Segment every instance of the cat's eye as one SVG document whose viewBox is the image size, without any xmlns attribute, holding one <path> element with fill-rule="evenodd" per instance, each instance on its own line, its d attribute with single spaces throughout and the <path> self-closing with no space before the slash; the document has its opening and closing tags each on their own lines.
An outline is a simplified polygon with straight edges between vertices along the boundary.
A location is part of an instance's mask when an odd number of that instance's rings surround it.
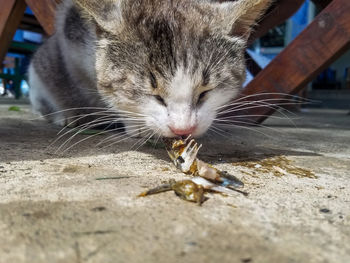
<svg viewBox="0 0 350 263">
<path fill-rule="evenodd" d="M 204 102 L 203 101 L 204 99 L 209 92 L 209 90 L 203 92 L 199 95 L 198 99 L 198 103 Z"/>
<path fill-rule="evenodd" d="M 164 100 L 161 96 L 157 95 L 154 96 L 158 102 L 164 106 L 167 106 Z"/>
<path fill-rule="evenodd" d="M 153 88 L 156 89 L 157 87 L 157 81 L 155 76 L 151 71 L 150 73 L 150 81 Z"/>
</svg>

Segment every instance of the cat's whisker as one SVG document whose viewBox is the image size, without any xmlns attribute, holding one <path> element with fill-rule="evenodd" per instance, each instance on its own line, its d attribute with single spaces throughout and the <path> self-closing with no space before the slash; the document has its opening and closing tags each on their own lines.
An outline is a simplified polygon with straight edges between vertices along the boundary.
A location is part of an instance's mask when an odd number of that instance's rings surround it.
<svg viewBox="0 0 350 263">
<path fill-rule="evenodd" d="M 114 145 L 114 143 L 113 141 L 118 140 L 122 138 L 128 138 L 128 140 L 131 136 L 135 136 L 139 133 L 139 129 L 135 129 L 134 131 L 130 131 L 127 133 L 124 132 L 119 134 L 114 134 L 113 136 L 109 136 L 109 139 L 105 141 L 102 143 L 100 142 L 95 145 L 100 148 L 103 149 L 109 146 L 111 141 Z"/>
<path fill-rule="evenodd" d="M 102 140 L 98 143 L 97 142 L 96 146 L 99 146 L 112 140 L 116 138 L 114 137 L 121 135 L 119 134 L 113 134 Z M 138 131 L 139 130 L 143 127 L 144 127 L 144 124 L 141 124 L 137 125 L 128 125 L 128 129 L 134 129 L 134 131 Z M 125 129 L 124 126 L 123 129 Z"/>
<path fill-rule="evenodd" d="M 264 114 L 249 114 L 239 115 L 227 116 L 228 113 L 222 114 L 217 114 L 217 118 L 220 119 L 224 120 L 229 119 L 233 120 L 236 118 L 246 118 L 246 119 L 250 117 L 267 117 L 273 119 L 287 120 L 295 127 L 297 126 L 293 120 L 300 119 L 300 117 L 290 117 L 278 109 L 276 109 L 277 112 L 283 116 L 270 115 Z M 253 124 L 257 122 L 253 121 L 251 123 Z"/>
<path fill-rule="evenodd" d="M 58 152 L 66 145 L 70 142 L 78 135 L 87 130 L 91 128 L 91 127 L 82 128 L 78 130 L 77 129 L 73 129 L 74 134 L 73 134 L 60 145 L 56 151 L 57 152 Z M 93 136 L 100 135 L 111 131 L 105 129 L 100 132 L 96 132 L 98 133 L 91 135 Z M 102 125 L 103 124 L 107 124 L 111 122 L 107 121 L 105 122 L 96 124 L 96 126 Z M 71 131 L 66 132 L 68 133 L 61 135 L 58 139 L 54 140 L 57 141 L 61 138 L 62 138 Z M 91 138 L 91 136 L 90 136 L 85 139 Z M 93 127 L 95 127 L 95 125 L 92 126 Z M 119 128 L 122 129 L 122 127 Z"/>
<path fill-rule="evenodd" d="M 109 111 L 100 111 L 96 112 L 83 114 L 80 114 L 72 116 L 66 118 L 62 118 L 57 121 L 66 121 L 72 119 L 78 118 L 80 117 L 84 117 L 88 115 L 88 114 L 92 116 L 107 115 L 107 114 L 110 115 L 114 115 L 114 113 L 112 114 L 109 113 L 113 113 Z"/>
<path fill-rule="evenodd" d="M 139 117 L 132 117 L 134 118 L 129 117 L 121 116 L 114 114 L 106 114 L 110 112 L 103 113 L 105 112 L 98 112 L 98 114 L 82 114 L 78 116 L 82 116 L 82 118 L 92 115 L 90 116 L 97 115 L 101 115 L 106 118 L 111 118 L 111 122 L 129 121 L 136 122 L 143 122 L 143 120 Z M 84 123 L 75 127 L 76 128 L 83 127 L 91 123 L 98 122 L 96 121 L 100 119 L 103 117 L 100 117 L 88 123 Z M 66 126 L 61 129 L 58 133 L 58 135 L 68 128 L 74 124 L 74 121 L 72 122 L 71 122 Z M 79 121 L 81 118 L 80 118 L 76 120 L 75 121 Z M 70 118 L 75 118 L 75 116 L 74 116 Z"/>
<path fill-rule="evenodd" d="M 139 147 L 135 149 L 136 151 L 140 148 L 144 146 L 149 140 L 153 138 L 153 136 L 157 134 L 158 133 L 160 129 L 156 130 L 158 131 L 153 132 L 153 134 L 142 143 Z"/>
<path fill-rule="evenodd" d="M 127 136 L 127 133 L 126 135 L 125 131 L 120 132 L 122 133 L 113 134 L 105 138 L 96 144 L 97 147 L 102 145 L 103 144 L 107 143 L 113 140 L 118 138 L 119 137 Z M 136 128 L 135 131 L 137 130 Z"/>
<path fill-rule="evenodd" d="M 300 119 L 298 118 L 294 118 L 292 119 L 280 116 L 271 115 L 261 114 L 248 114 L 244 115 L 236 115 L 223 117 L 219 116 L 216 117 L 221 120 L 235 120 L 235 118 L 239 118 L 256 117 L 271 117 L 273 119 L 288 120 L 290 121 L 294 119 Z"/>
<path fill-rule="evenodd" d="M 275 116 L 265 115 L 241 115 L 239 116 L 227 117 L 225 118 L 219 117 L 216 119 L 215 120 L 217 121 L 226 122 L 230 121 L 241 122 L 249 126 L 257 126 L 262 125 L 250 119 L 253 117 L 269 117 L 273 119 L 286 120 L 290 122 L 295 128 L 297 127 L 295 123 L 291 120 L 287 118 Z M 236 118 L 238 119 L 235 119 Z"/>
<path fill-rule="evenodd" d="M 117 128 L 107 131 L 111 133 L 118 132 L 117 134 L 113 134 L 107 137 L 96 144 L 96 146 L 99 146 L 112 140 L 113 138 L 121 136 L 127 135 L 124 127 L 119 127 L 121 128 Z M 145 125 L 132 125 L 127 127 L 132 130 L 131 131 L 131 132 L 138 131 Z M 121 134 L 120 132 L 121 130 Z M 130 131 L 129 132 L 130 134 Z"/>
<path fill-rule="evenodd" d="M 109 110 L 114 113 L 116 113 L 116 112 L 112 110 L 105 107 L 106 108 L 100 107 L 78 107 L 74 108 L 70 108 L 57 111 L 49 113 L 49 114 L 42 115 L 36 118 L 32 119 L 29 120 L 32 121 L 40 119 L 51 116 L 56 114 L 68 112 L 72 111 L 81 110 L 98 110 L 109 111 Z"/>
<path fill-rule="evenodd" d="M 123 110 L 119 110 L 121 111 L 106 108 L 98 107 L 74 107 L 76 108 L 71 108 L 53 112 L 39 117 L 31 120 L 33 120 L 40 119 L 44 117 L 48 117 L 56 114 L 73 111 L 80 110 L 98 110 L 98 111 L 85 114 L 81 114 L 65 118 L 60 120 L 61 121 L 67 121 L 72 119 L 74 120 L 70 122 L 65 126 L 58 132 L 58 135 L 62 133 L 63 131 L 79 121 L 84 118 L 102 115 L 111 116 L 116 120 L 114 121 L 120 121 L 127 120 L 138 121 L 138 118 L 146 116 L 146 115 L 138 113 L 131 112 Z M 120 115 L 125 115 L 123 116 Z"/>
<path fill-rule="evenodd" d="M 133 118 L 129 117 L 131 118 L 125 117 L 118 117 L 118 121 L 123 121 L 138 122 L 144 122 L 144 118 L 142 117 Z"/>
<path fill-rule="evenodd" d="M 140 148 L 150 139 L 156 134 L 156 132 L 151 130 L 152 129 L 149 129 L 150 135 L 150 136 L 147 135 L 149 134 L 147 134 L 139 140 L 133 145 L 130 147 L 130 151 L 131 150 L 136 146 L 139 144 L 139 146 L 133 150 L 137 151 Z M 147 137 L 145 136 L 149 136 Z"/>
<path fill-rule="evenodd" d="M 225 105 L 220 108 L 224 108 L 224 110 L 219 111 L 217 114 L 218 117 L 222 116 L 239 111 L 242 111 L 251 109 L 264 107 L 269 108 L 276 111 L 284 117 L 281 117 L 282 118 L 288 119 L 295 127 L 295 123 L 291 120 L 293 119 L 297 119 L 295 117 L 291 117 L 285 114 L 285 112 L 286 112 L 292 115 L 296 115 L 296 114 L 280 106 L 295 105 L 299 105 L 304 103 L 300 102 L 283 102 L 275 104 L 266 102 L 269 101 L 274 101 L 274 99 L 265 99 L 267 100 L 259 101 L 251 101 L 243 103 L 239 105 L 239 103 L 231 103 L 231 105 L 235 104 L 239 106 L 237 106 L 232 108 L 229 108 L 230 105 Z M 263 116 L 254 116 L 256 117 L 263 117 L 280 118 L 276 116 L 267 115 Z M 228 116 L 228 118 L 233 118 L 238 117 L 233 115 L 232 117 Z M 290 100 L 286 100 L 284 101 L 288 101 Z"/>
<path fill-rule="evenodd" d="M 293 95 L 281 93 L 258 93 L 260 94 L 255 94 L 236 99 L 216 108 L 216 110 L 226 109 L 231 107 L 232 106 L 237 106 L 249 104 L 254 104 L 264 102 L 274 102 L 272 101 L 281 102 L 289 102 L 298 104 L 302 104 L 315 103 L 315 101 L 312 101 L 308 99 Z M 267 96 L 276 95 L 284 95 L 284 97 L 282 98 L 272 98 L 270 97 L 253 101 L 247 100 L 246 102 L 245 99 L 257 97 L 261 97 L 263 95 L 269 95 Z"/>
<path fill-rule="evenodd" d="M 103 116 L 87 123 L 82 124 L 78 126 L 67 131 L 59 136 L 54 142 L 54 143 L 60 139 L 61 138 L 70 133 L 75 132 L 75 135 L 73 135 L 71 139 L 73 139 L 76 135 L 85 131 L 92 128 L 98 127 L 104 125 L 108 125 L 107 127 L 102 130 L 104 130 L 108 129 L 112 124 L 117 122 L 121 120 L 116 116 Z M 66 128 L 65 126 L 64 130 Z"/>
<path fill-rule="evenodd" d="M 298 100 L 305 101 L 305 103 L 317 103 L 317 101 L 312 100 L 295 95 L 290 94 L 286 93 L 282 93 L 274 92 L 276 93 L 271 92 L 267 92 L 265 93 L 257 93 L 249 95 L 243 97 L 239 97 L 239 98 L 232 101 L 230 102 L 235 103 L 237 103 L 241 101 L 243 101 L 249 98 L 260 97 L 265 96 L 263 95 L 270 96 L 262 100 L 271 99 L 279 100 L 284 99 L 289 99 L 293 101 Z M 284 97 L 278 98 L 271 98 L 272 95 L 282 96 Z M 218 109 L 220 108 L 224 108 L 226 106 L 231 104 L 227 104 L 227 105 L 220 106 Z M 261 99 L 260 99 L 256 101 L 261 101 Z"/>
<path fill-rule="evenodd" d="M 288 116 L 283 112 L 287 112 L 291 115 L 296 115 L 295 113 L 291 112 L 291 111 L 281 107 L 281 106 L 286 105 L 297 105 L 299 104 L 294 102 L 292 103 L 283 103 L 275 104 L 264 102 L 259 101 L 255 101 L 253 102 L 245 103 L 235 107 L 231 108 L 226 107 L 226 109 L 219 111 L 218 114 L 220 116 L 238 111 L 240 111 L 257 108 L 264 107 L 266 107 L 276 111 L 288 119 L 292 118 Z"/>
<path fill-rule="evenodd" d="M 216 119 L 213 121 L 219 124 L 225 124 L 229 125 L 233 124 L 237 126 L 236 124 L 238 124 L 238 126 L 240 126 L 239 124 L 242 124 L 242 126 L 248 125 L 252 125 L 252 123 L 244 121 L 238 120 L 225 120 L 223 121 L 219 119 Z M 269 129 L 270 130 L 279 133 L 284 133 L 284 131 L 261 124 L 253 124 L 253 126 Z"/>
<path fill-rule="evenodd" d="M 303 105 L 306 103 L 289 100 L 288 99 L 284 100 L 266 99 L 267 100 L 255 101 L 247 101 L 234 104 L 229 104 L 225 105 L 224 110 L 230 110 L 240 108 L 244 106 L 251 105 L 268 105 L 272 106 L 291 105 Z M 271 103 L 269 102 L 273 102 L 276 101 L 276 103 Z M 288 103 L 290 104 L 285 104 Z"/>
<path fill-rule="evenodd" d="M 67 134 L 77 130 L 81 131 L 86 128 L 97 127 L 100 125 L 105 124 L 116 122 L 118 119 L 114 116 L 102 116 L 104 117 L 100 117 L 87 123 L 84 123 L 75 127 L 73 127 L 69 130 L 64 133 L 63 136 Z M 65 126 L 57 135 L 58 135 L 62 134 L 63 130 L 71 128 L 69 126 Z"/>
<path fill-rule="evenodd" d="M 256 101 L 252 102 L 249 102 L 233 104 L 227 105 L 224 107 L 220 109 L 215 109 L 221 112 L 223 112 L 227 110 L 238 109 L 247 106 L 260 106 L 264 105 L 271 106 L 279 107 L 280 108 L 287 111 L 288 110 L 281 107 L 280 106 L 282 105 L 283 107 L 284 103 L 288 103 L 291 105 L 303 105 L 303 103 L 301 103 L 290 101 L 282 101 L 274 103 L 267 102 L 263 101 Z M 293 114 L 295 113 L 290 112 Z M 271 102 L 273 102 L 272 100 Z"/>
<path fill-rule="evenodd" d="M 256 129 L 251 128 L 246 126 L 231 124 L 230 125 L 215 123 L 217 124 L 213 124 L 213 125 L 223 127 L 228 127 L 230 128 L 235 127 L 244 129 L 249 130 L 254 132 L 259 133 L 269 138 L 273 138 L 273 137 L 267 134 Z"/>
<path fill-rule="evenodd" d="M 232 135 L 227 132 L 214 125 L 213 125 L 208 129 L 211 131 L 217 134 L 226 138 L 230 139 L 230 136 L 227 135 Z"/>
<path fill-rule="evenodd" d="M 248 103 L 244 104 L 231 108 L 230 108 L 220 111 L 219 112 L 223 114 L 225 113 L 237 111 L 241 111 L 249 109 L 259 108 L 266 107 L 277 111 L 279 110 L 284 111 L 292 115 L 294 115 L 296 114 L 290 111 L 280 106 L 293 105 L 299 105 L 295 103 L 287 103 L 289 102 L 284 103 L 280 103 L 276 104 L 263 102 L 256 102 L 254 103 Z"/>
<path fill-rule="evenodd" d="M 116 116 L 110 115 L 106 115 L 106 116 L 98 118 L 87 123 L 84 123 L 75 127 L 76 128 L 82 127 L 84 126 L 88 126 L 88 125 L 93 123 L 101 119 L 105 118 L 106 120 L 111 119 L 114 123 L 122 121 L 127 121 L 135 123 L 140 123 L 144 122 L 144 120 L 140 118 L 123 118 Z"/>
<path fill-rule="evenodd" d="M 155 139 L 154 148 L 155 148 L 161 137 L 161 134 L 158 134 L 156 141 Z M 158 131 L 156 132 L 159 132 L 159 128 Z"/>
<path fill-rule="evenodd" d="M 129 111 L 121 110 L 116 110 L 117 113 L 121 115 L 124 114 L 128 114 L 132 116 L 136 116 L 134 117 L 138 116 L 142 117 L 146 117 L 147 115 L 139 113 Z"/>
<path fill-rule="evenodd" d="M 222 136 L 222 134 L 218 133 L 214 128 L 214 126 L 212 126 L 207 130 L 210 132 L 216 133 L 214 134 L 217 135 Z"/>
<path fill-rule="evenodd" d="M 142 131 L 142 127 L 138 128 L 137 128 L 129 130 L 127 134 L 124 130 L 123 132 L 111 135 L 96 144 L 97 147 L 102 146 L 104 143 L 105 145 L 105 146 L 101 148 L 103 148 L 107 147 L 109 142 L 125 137 L 126 138 L 131 138 L 129 137 L 137 135 L 137 132 L 138 134 L 141 129 Z"/>
<path fill-rule="evenodd" d="M 265 116 L 262 114 L 259 115 L 259 114 L 245 114 L 245 117 L 267 117 L 273 118 L 277 119 L 277 118 L 290 120 L 289 121 L 290 123 L 295 126 L 293 119 L 299 119 L 296 117 L 291 117 L 286 114 L 282 111 L 280 109 L 272 108 L 273 109 L 283 116 L 284 117 L 272 115 L 265 115 Z M 219 117 L 222 118 L 228 117 L 226 118 L 232 118 L 243 117 L 240 115 L 227 116 L 228 114 L 236 112 L 240 112 L 246 110 L 255 108 L 261 106 L 251 106 L 253 107 L 248 107 L 240 109 L 232 110 L 233 111 L 220 112 L 216 115 Z M 271 106 L 268 106 L 266 105 L 264 106 L 271 109 Z"/>
<path fill-rule="evenodd" d="M 67 126 L 71 126 L 76 123 L 80 121 L 81 119 L 93 116 L 96 114 L 94 113 L 90 113 L 88 114 L 83 115 L 82 113 L 81 117 L 80 117 L 77 119 L 76 119 L 69 123 L 68 124 Z M 120 117 L 118 116 L 122 114 L 120 114 L 118 115 L 116 111 L 113 115 L 117 118 L 121 120 L 123 119 L 123 117 Z M 126 119 L 131 119 L 131 117 L 124 117 L 125 120 Z M 136 116 L 132 116 L 135 118 L 136 120 Z"/>
<path fill-rule="evenodd" d="M 98 126 L 110 123 L 107 121 L 104 122 L 95 124 L 92 127 L 91 125 L 82 129 L 81 129 L 76 133 L 72 136 L 71 135 L 71 140 L 77 135 L 87 130 L 95 127 Z M 106 133 L 110 133 L 114 131 L 118 131 L 126 129 L 123 127 L 119 127 L 112 129 L 108 129 L 108 127 L 104 128 L 106 129 L 101 130 L 101 132 L 97 132 L 97 135 L 101 135 Z M 144 126 L 143 124 L 139 124 L 137 125 L 132 125 L 127 127 L 140 127 Z"/>
<path fill-rule="evenodd" d="M 113 123 L 114 119 L 115 118 L 110 118 L 112 119 L 106 119 L 101 120 L 98 122 L 93 123 L 93 125 L 89 127 L 84 127 L 86 126 L 79 128 L 72 128 L 65 132 L 60 134 L 47 148 L 49 148 L 51 147 L 57 142 L 64 137 L 70 133 L 74 133 L 76 135 L 83 132 L 89 128 L 98 127 L 96 126 L 108 124 L 111 123 Z M 68 127 L 63 128 L 66 129 L 68 129 Z"/>
<path fill-rule="evenodd" d="M 58 135 L 59 135 L 65 130 L 69 128 L 73 128 L 77 129 L 88 125 L 91 124 L 95 123 L 101 120 L 110 119 L 112 120 L 110 121 L 117 121 L 118 116 L 108 115 L 103 114 L 102 117 L 99 117 L 89 122 L 83 123 L 79 125 L 75 126 L 73 126 L 74 123 L 80 120 L 80 118 L 73 121 L 69 123 L 60 130 L 57 134 Z M 86 115 L 85 114 L 82 118 L 86 117 Z"/>
<path fill-rule="evenodd" d="M 149 128 L 147 128 L 147 129 L 140 132 L 139 131 L 139 130 L 129 133 L 131 132 L 128 133 L 130 134 L 126 134 L 126 137 L 110 144 L 103 147 L 103 148 L 111 146 L 117 144 L 130 138 L 130 135 L 141 135 L 147 132 L 149 132 Z"/>
<path fill-rule="evenodd" d="M 229 110 L 239 108 L 248 105 L 271 105 L 278 106 L 284 103 L 289 103 L 292 105 L 301 105 L 305 104 L 305 103 L 287 99 L 278 100 L 276 99 L 264 99 L 266 100 L 248 101 L 244 101 L 237 103 L 230 103 L 220 107 L 216 108 L 216 110 L 221 110 L 221 109 L 225 110 Z M 271 103 L 269 102 L 274 102 L 275 101 L 278 103 Z"/>
<path fill-rule="evenodd" d="M 89 136 L 80 140 L 77 142 L 73 144 L 63 151 L 63 153 L 68 151 L 75 146 L 79 144 L 96 136 L 111 132 L 112 130 L 104 130 L 100 132 Z M 115 131 L 120 130 L 118 129 L 123 129 L 121 128 L 115 128 L 117 129 L 112 129 Z M 62 147 L 61 145 L 60 149 Z M 60 150 L 59 148 L 58 150 Z"/>
</svg>

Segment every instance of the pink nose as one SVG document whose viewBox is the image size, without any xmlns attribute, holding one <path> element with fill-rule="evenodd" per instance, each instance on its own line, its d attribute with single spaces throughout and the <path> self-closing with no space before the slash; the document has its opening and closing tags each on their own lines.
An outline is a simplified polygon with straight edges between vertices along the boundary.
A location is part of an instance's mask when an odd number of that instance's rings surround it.
<svg viewBox="0 0 350 263">
<path fill-rule="evenodd" d="M 188 128 L 184 129 L 178 129 L 171 126 L 169 126 L 169 127 L 174 134 L 177 135 L 181 136 L 184 135 L 188 135 L 192 134 L 195 129 L 196 129 L 196 126 L 192 126 Z"/>
</svg>

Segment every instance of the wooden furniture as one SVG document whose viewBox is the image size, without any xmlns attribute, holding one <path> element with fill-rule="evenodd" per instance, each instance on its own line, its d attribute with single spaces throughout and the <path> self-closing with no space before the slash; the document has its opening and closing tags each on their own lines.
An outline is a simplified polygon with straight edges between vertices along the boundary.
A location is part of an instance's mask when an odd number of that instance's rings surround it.
<svg viewBox="0 0 350 263">
<path fill-rule="evenodd" d="M 25 11 L 26 7 L 26 3 L 22 0 L 0 0 L 0 7 L 1 5 L 0 14 L 0 58 L 1 64 L 9 48 L 14 35 L 19 25 Z"/>
<path fill-rule="evenodd" d="M 16 58 L 16 65 L 14 69 L 15 73 L 13 74 L 3 74 L 3 62 L 7 52 L 9 51 L 14 53 L 29 54 L 35 51 L 36 47 L 34 44 L 14 42 L 12 40 L 15 33 L 18 28 L 26 30 L 31 30 L 35 32 L 43 33 L 44 31 L 49 35 L 54 32 L 54 17 L 56 5 L 59 1 L 49 0 L 0 0 L 0 63 L 0 78 L 8 81 L 12 81 L 14 86 L 14 92 L 17 99 L 20 95 L 20 88 L 21 82 L 25 77 L 20 71 L 19 60 Z M 35 15 L 35 17 L 29 15 L 25 15 L 24 13 L 27 6 L 30 6 Z"/>
<path fill-rule="evenodd" d="M 0 0 L 0 61 L 2 62 L 11 44 L 14 34 L 21 24 L 22 19 L 24 19 L 24 13 L 27 6 L 29 6 L 33 12 L 35 16 L 48 35 L 53 34 L 54 30 L 54 17 L 56 5 L 61 0 Z"/>
<path fill-rule="evenodd" d="M 309 82 L 333 62 L 350 48 L 350 0 L 333 0 L 314 20 L 297 38 L 293 41 L 263 70 L 252 80 L 244 90 L 242 96 L 249 96 L 261 93 L 270 93 L 266 95 L 250 97 L 247 101 L 262 99 L 274 99 L 274 103 L 282 102 L 287 96 L 281 94 L 296 94 Z M 255 123 L 259 123 L 265 120 L 274 110 L 267 107 L 257 107 L 244 111 L 237 111 L 231 115 L 233 120 L 237 116 L 247 115 L 250 122 Z"/>
<path fill-rule="evenodd" d="M 269 93 L 269 95 L 262 95 L 260 98 L 275 99 L 275 104 L 287 97 L 281 93 L 290 94 L 295 94 L 301 90 L 305 85 L 346 51 L 350 48 L 350 0 L 313 0 L 319 7 L 324 9 L 306 29 L 282 52 L 264 69 L 254 68 L 256 76 L 250 84 L 243 90 L 242 97 L 263 93 Z M 9 47 L 15 31 L 20 24 L 25 9 L 27 5 L 31 8 L 35 16 L 48 35 L 54 33 L 54 16 L 56 4 L 61 0 L 0 0 L 0 52 L 0 60 L 1 62 Z M 250 40 L 260 36 L 270 28 L 277 25 L 295 12 L 303 0 L 290 1 L 288 0 L 278 0 L 275 5 L 270 10 L 265 19 L 260 22 L 260 26 Z M 266 119 L 274 110 L 266 107 L 256 107 L 249 110 L 239 112 L 231 113 L 227 116 L 233 119 L 237 116 L 245 114 L 252 123 L 259 123 Z M 246 99 L 248 101 L 260 99 L 257 96 Z"/>
</svg>

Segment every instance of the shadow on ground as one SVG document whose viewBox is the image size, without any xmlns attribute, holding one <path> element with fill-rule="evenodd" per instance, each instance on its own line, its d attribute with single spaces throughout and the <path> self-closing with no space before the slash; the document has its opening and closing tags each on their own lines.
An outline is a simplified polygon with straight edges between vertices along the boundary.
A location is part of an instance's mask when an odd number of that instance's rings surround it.
<svg viewBox="0 0 350 263">
<path fill-rule="evenodd" d="M 343 112 L 314 111 L 300 114 L 299 127 L 287 126 L 284 121 L 270 120 L 265 124 L 278 130 L 257 127 L 258 132 L 245 129 L 231 128 L 225 138 L 210 134 L 200 140 L 204 144 L 199 157 L 240 178 L 244 183 L 249 195 L 225 196 L 207 193 L 208 200 L 201 206 L 183 201 L 170 192 L 143 198 L 136 197 L 139 193 L 170 179 L 182 179 L 187 177 L 174 168 L 163 148 L 146 145 L 136 151 L 130 150 L 137 140 L 131 139 L 107 148 L 94 147 L 104 136 L 96 136 L 83 142 L 65 153 L 54 154 L 55 148 L 46 149 L 54 140 L 59 129 L 41 120 L 28 120 L 34 117 L 25 106 L 21 105 L 21 112 L 8 112 L 8 105 L 0 105 L 0 222 L 0 262 L 217 262 L 243 263 L 252 262 L 350 262 L 350 186 L 349 173 L 350 167 L 349 150 L 350 126 L 345 125 Z M 313 172 L 316 177 L 303 177 L 296 173 L 305 170 Z M 282 168 L 274 164 L 276 160 L 286 164 Z M 76 139 L 85 139 L 88 135 L 78 135 Z"/>
</svg>

